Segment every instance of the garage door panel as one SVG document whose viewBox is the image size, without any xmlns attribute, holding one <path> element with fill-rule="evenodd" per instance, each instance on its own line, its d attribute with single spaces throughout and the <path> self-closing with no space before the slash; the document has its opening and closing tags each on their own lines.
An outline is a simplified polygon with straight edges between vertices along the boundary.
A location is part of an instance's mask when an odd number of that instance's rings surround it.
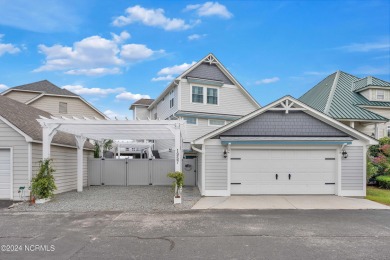
<svg viewBox="0 0 390 260">
<path fill-rule="evenodd" d="M 231 160 L 231 182 L 236 184 L 231 184 L 231 193 L 234 194 L 335 194 L 335 185 L 336 177 L 335 173 L 337 169 L 336 150 L 256 150 L 252 150 L 232 150 L 231 158 L 240 158 L 240 160 Z M 288 178 L 291 173 L 291 179 Z M 277 173 L 278 179 L 275 178 Z"/>
</svg>

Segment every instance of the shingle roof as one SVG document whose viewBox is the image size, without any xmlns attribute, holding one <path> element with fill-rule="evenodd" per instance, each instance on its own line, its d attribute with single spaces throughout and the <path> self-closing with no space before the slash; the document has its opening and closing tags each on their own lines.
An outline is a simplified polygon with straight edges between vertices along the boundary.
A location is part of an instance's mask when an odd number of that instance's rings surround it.
<svg viewBox="0 0 390 260">
<path fill-rule="evenodd" d="M 147 106 L 147 107 L 151 104 L 153 103 L 154 99 L 146 99 L 142 98 L 144 99 L 140 99 L 134 102 L 130 107 L 130 109 L 133 109 L 135 105 L 136 106 Z"/>
<path fill-rule="evenodd" d="M 352 86 L 353 91 L 358 91 L 371 86 L 388 87 L 390 88 L 390 83 L 380 79 L 370 76 L 364 78 L 354 82 Z"/>
<path fill-rule="evenodd" d="M 350 74 L 338 70 L 336 73 L 331 74 L 299 98 L 299 100 L 305 103 L 313 108 L 330 116 L 336 119 L 372 120 L 375 121 L 387 121 L 386 118 L 377 114 L 360 107 L 358 106 L 383 106 L 390 107 L 390 102 L 384 102 L 370 101 L 360 94 L 353 91 L 353 83 L 357 82 L 364 85 L 364 81 L 360 82 L 359 78 Z"/>
<path fill-rule="evenodd" d="M 57 95 L 78 96 L 78 95 L 71 92 L 65 89 L 62 89 L 50 82 L 46 80 L 42 80 L 44 81 L 40 81 L 28 84 L 18 86 L 10 88 L 11 91 L 13 89 L 18 90 L 35 91 L 44 93 L 49 94 Z"/>
<path fill-rule="evenodd" d="M 0 115 L 12 124 L 17 128 L 30 137 L 35 141 L 42 141 L 42 129 L 40 125 L 36 119 L 39 119 L 39 116 L 42 116 L 50 118 L 51 114 L 42 110 L 29 106 L 9 98 L 0 95 Z M 57 132 L 53 139 L 52 143 L 72 146 L 76 147 L 76 143 L 75 138 L 73 135 L 61 132 Z M 85 148 L 93 149 L 93 146 L 87 142 L 85 144 Z"/>
</svg>

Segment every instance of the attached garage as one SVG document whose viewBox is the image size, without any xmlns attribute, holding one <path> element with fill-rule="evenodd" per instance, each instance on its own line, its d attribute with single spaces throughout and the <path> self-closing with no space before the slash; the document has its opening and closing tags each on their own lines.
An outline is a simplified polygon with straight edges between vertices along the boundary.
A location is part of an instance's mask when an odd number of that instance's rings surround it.
<svg viewBox="0 0 390 260">
<path fill-rule="evenodd" d="M 199 187 L 203 196 L 223 196 L 253 194 L 297 195 L 302 194 L 310 195 L 325 194 L 333 194 L 341 196 L 365 196 L 366 190 L 366 152 L 369 145 L 377 144 L 376 140 L 357 131 L 307 106 L 294 98 L 287 96 L 273 103 L 198 139 L 193 143 L 193 147 L 199 154 L 201 165 L 198 173 Z"/>
<path fill-rule="evenodd" d="M 9 148 L 0 148 L 0 199 L 11 199 L 12 195 L 12 171 L 11 167 L 12 163 L 11 149 Z"/>
<path fill-rule="evenodd" d="M 335 194 L 336 173 L 337 171 L 336 150 L 328 149 L 274 149 L 270 150 L 254 149 L 231 149 L 231 194 Z"/>
</svg>

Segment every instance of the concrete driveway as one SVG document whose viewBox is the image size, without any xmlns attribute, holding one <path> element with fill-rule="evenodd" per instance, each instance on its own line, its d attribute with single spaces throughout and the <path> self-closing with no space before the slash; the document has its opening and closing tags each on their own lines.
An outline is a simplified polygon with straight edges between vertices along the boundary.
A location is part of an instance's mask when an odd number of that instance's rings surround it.
<svg viewBox="0 0 390 260">
<path fill-rule="evenodd" d="M 343 197 L 328 195 L 318 195 L 314 196 L 242 196 L 220 197 L 202 197 L 191 209 L 390 209 L 390 207 L 368 200 L 360 198 L 355 198 Z"/>
</svg>

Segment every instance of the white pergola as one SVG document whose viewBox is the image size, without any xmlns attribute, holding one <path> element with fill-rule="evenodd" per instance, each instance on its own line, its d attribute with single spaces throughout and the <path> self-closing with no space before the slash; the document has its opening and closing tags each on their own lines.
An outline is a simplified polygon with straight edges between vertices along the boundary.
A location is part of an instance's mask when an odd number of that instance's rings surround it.
<svg viewBox="0 0 390 260">
<path fill-rule="evenodd" d="M 82 118 L 73 117 L 71 118 L 63 117 L 59 118 L 55 117 L 48 118 L 42 117 L 37 120 L 42 127 L 42 146 L 43 159 L 47 159 L 51 156 L 50 151 L 51 143 L 54 136 L 58 131 L 75 135 L 77 147 L 77 191 L 81 192 L 83 189 L 83 150 L 86 139 L 91 139 L 98 142 L 102 142 L 107 139 L 118 140 L 170 140 L 174 139 L 175 147 L 175 171 L 181 171 L 182 163 L 182 129 L 186 122 L 182 120 L 102 120 L 95 118 L 90 118 L 86 117 Z"/>
</svg>

